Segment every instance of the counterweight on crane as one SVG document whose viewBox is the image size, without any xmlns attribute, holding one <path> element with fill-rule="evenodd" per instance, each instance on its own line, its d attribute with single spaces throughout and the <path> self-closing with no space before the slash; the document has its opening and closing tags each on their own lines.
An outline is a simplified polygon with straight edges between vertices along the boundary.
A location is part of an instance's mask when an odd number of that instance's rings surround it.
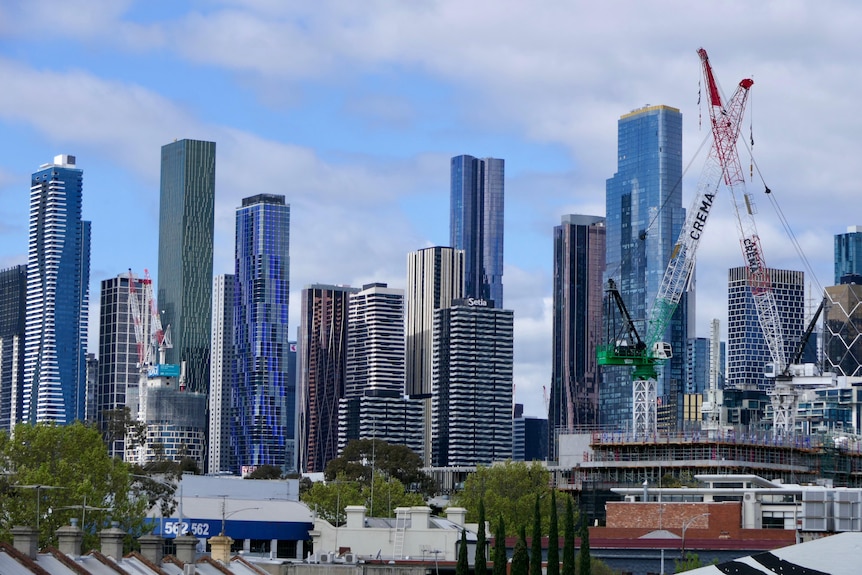
<svg viewBox="0 0 862 575">
<path fill-rule="evenodd" d="M 636 436 L 649 436 L 657 431 L 657 395 L 656 390 L 657 366 L 671 357 L 672 351 L 668 343 L 661 341 L 683 294 L 688 288 L 695 262 L 695 256 L 722 179 L 728 187 L 736 184 L 736 172 L 739 162 L 736 146 L 752 80 L 743 79 L 725 107 L 705 50 L 699 49 L 699 53 L 708 94 L 713 137 L 713 143 L 698 183 L 696 194 L 673 250 L 647 321 L 645 339 L 641 338 L 613 282 L 609 282 L 608 293 L 623 317 L 628 336 L 597 348 L 598 365 L 623 365 L 633 367 L 633 431 Z M 756 246 L 759 262 L 759 242 Z"/>
</svg>

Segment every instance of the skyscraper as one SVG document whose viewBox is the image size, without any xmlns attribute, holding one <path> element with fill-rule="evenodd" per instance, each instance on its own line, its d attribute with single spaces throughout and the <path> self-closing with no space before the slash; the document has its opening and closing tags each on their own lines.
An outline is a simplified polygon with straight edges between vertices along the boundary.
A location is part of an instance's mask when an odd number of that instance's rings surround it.
<svg viewBox="0 0 862 575">
<path fill-rule="evenodd" d="M 842 276 L 849 275 L 862 276 L 862 226 L 849 226 L 846 233 L 842 234 L 836 234 L 834 238 L 834 285 L 840 285 Z"/>
<path fill-rule="evenodd" d="M 338 418 L 339 400 L 344 397 L 347 350 L 348 317 L 349 297 L 360 290 L 344 286 L 314 284 L 302 289 L 301 316 L 298 345 L 299 359 L 299 411 L 300 471 L 305 472 L 322 472 L 328 462 L 337 456 L 338 438 Z"/>
<path fill-rule="evenodd" d="M 431 457 L 431 466 L 465 466 L 488 465 L 495 461 L 508 459 L 512 457 L 513 395 L 513 312 L 493 307 L 495 303 L 482 299 L 467 298 L 453 301 L 451 307 L 435 310 L 433 371 Z"/>
<path fill-rule="evenodd" d="M 212 275 L 215 168 L 215 143 L 184 139 L 163 146 L 161 150 L 161 173 L 158 284 L 158 304 L 163 313 L 162 324 L 171 327 L 173 346 L 167 353 L 167 364 L 185 364 L 186 388 L 192 391 L 206 393 L 209 385 Z"/>
<path fill-rule="evenodd" d="M 645 333 L 644 324 L 657 293 L 674 245 L 684 222 L 685 211 L 682 205 L 682 115 L 678 109 L 662 105 L 644 107 L 622 116 L 618 123 L 618 170 L 606 183 L 606 265 L 605 280 L 613 278 L 627 307 L 639 330 Z M 687 340 L 686 317 L 687 302 L 684 296 L 671 320 L 663 339 L 672 345 L 673 358 L 658 369 L 657 393 L 665 406 L 672 405 L 677 421 L 681 415 L 681 396 L 684 378 L 685 345 Z M 632 374 L 629 368 L 604 367 L 603 371 L 600 398 L 602 423 L 610 427 L 623 428 L 632 423 Z"/>
<path fill-rule="evenodd" d="M 295 469 L 294 413 L 296 389 L 290 386 L 288 371 L 289 332 L 288 325 L 290 260 L 289 251 L 290 209 L 282 195 L 261 194 L 242 199 L 242 206 L 236 210 L 236 228 L 234 350 L 235 371 L 231 395 L 231 436 L 236 468 L 270 465 L 291 471 Z"/>
<path fill-rule="evenodd" d="M 230 472 L 236 467 L 232 462 L 230 436 L 231 429 L 230 408 L 231 391 L 234 380 L 234 320 L 235 274 L 219 274 L 213 279 L 213 311 L 212 316 L 210 385 L 208 399 L 209 404 L 208 447 L 208 473 Z"/>
<path fill-rule="evenodd" d="M 43 164 L 31 178 L 29 244 L 27 275 L 24 382 L 22 412 L 23 421 L 32 423 L 45 422 L 68 423 L 85 417 L 86 383 L 86 340 L 89 298 L 90 222 L 82 220 L 83 171 L 76 167 L 76 157 L 69 155 L 58 155 L 52 163 Z"/>
<path fill-rule="evenodd" d="M 24 373 L 24 349 L 27 277 L 27 268 L 24 264 L 0 270 L 0 430 L 10 431 L 22 416 L 22 404 Z"/>
<path fill-rule="evenodd" d="M 605 253 L 605 221 L 604 217 L 581 215 L 563 215 L 561 224 L 554 228 L 553 324 L 552 378 L 548 411 L 548 432 L 549 460 L 556 460 L 556 433 L 560 430 L 572 432 L 575 426 L 591 426 L 598 423 L 599 372 L 596 360 L 596 345 L 601 343 L 603 280 Z"/>
<path fill-rule="evenodd" d="M 450 220 L 450 246 L 465 251 L 465 274 L 464 293 L 465 297 L 493 300 L 498 308 L 503 308 L 503 289 L 504 187 L 504 160 L 491 158 L 478 159 L 468 155 L 452 157 L 451 164 Z"/>
<path fill-rule="evenodd" d="M 728 294 L 728 324 L 727 357 L 728 363 L 726 389 L 769 390 L 773 384 L 764 374 L 764 368 L 772 359 L 760 324 L 748 281 L 747 267 L 737 267 L 729 269 Z M 769 269 L 769 274 L 784 337 L 784 357 L 790 359 L 801 339 L 805 326 L 804 271 Z"/>
<path fill-rule="evenodd" d="M 842 376 L 855 377 L 862 377 L 862 285 L 854 283 L 825 287 L 827 300 L 823 315 L 824 334 L 823 349 L 826 370 Z"/>
</svg>

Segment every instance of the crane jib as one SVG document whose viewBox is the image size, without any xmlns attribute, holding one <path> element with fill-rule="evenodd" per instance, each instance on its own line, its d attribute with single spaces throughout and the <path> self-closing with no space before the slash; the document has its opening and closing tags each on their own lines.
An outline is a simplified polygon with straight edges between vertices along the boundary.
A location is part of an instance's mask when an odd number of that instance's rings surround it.
<svg viewBox="0 0 862 575">
<path fill-rule="evenodd" d="M 692 240 L 699 240 L 707 220 L 713 203 L 714 194 L 704 194 L 703 199 L 692 224 L 692 228 L 689 234 Z"/>
</svg>

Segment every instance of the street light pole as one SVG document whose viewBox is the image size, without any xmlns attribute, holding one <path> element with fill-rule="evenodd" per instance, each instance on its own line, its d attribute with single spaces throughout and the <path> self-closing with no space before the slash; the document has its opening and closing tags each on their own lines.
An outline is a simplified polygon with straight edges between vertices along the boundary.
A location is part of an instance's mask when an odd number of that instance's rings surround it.
<svg viewBox="0 0 862 575">
<path fill-rule="evenodd" d="M 695 521 L 699 518 L 709 516 L 710 514 L 709 512 L 705 512 L 690 518 L 682 522 L 681 547 L 681 561 L 685 561 L 685 536 L 687 528 Z"/>
</svg>

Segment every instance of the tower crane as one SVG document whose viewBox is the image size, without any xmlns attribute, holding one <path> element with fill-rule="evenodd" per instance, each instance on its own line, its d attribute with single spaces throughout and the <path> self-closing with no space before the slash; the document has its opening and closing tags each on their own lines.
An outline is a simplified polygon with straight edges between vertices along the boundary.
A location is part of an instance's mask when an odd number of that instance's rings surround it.
<svg viewBox="0 0 862 575">
<path fill-rule="evenodd" d="M 724 106 L 706 51 L 701 48 L 698 52 L 707 89 L 713 137 L 713 143 L 700 177 L 695 196 L 673 249 L 655 299 L 649 313 L 644 338 L 638 332 L 613 281 L 608 284 L 609 302 L 613 301 L 621 314 L 627 334 L 597 348 L 597 360 L 599 365 L 633 366 L 633 431 L 636 436 L 649 436 L 657 431 L 657 395 L 656 390 L 657 366 L 673 356 L 670 344 L 662 341 L 670 320 L 690 282 L 697 250 L 721 182 L 732 189 L 743 183 L 736 145 L 749 93 L 753 80 L 743 79 L 728 102 Z M 756 233 L 743 239 L 743 251 L 749 256 L 749 282 L 756 280 L 762 298 L 771 297 L 771 289 L 759 249 L 759 242 Z"/>
</svg>

